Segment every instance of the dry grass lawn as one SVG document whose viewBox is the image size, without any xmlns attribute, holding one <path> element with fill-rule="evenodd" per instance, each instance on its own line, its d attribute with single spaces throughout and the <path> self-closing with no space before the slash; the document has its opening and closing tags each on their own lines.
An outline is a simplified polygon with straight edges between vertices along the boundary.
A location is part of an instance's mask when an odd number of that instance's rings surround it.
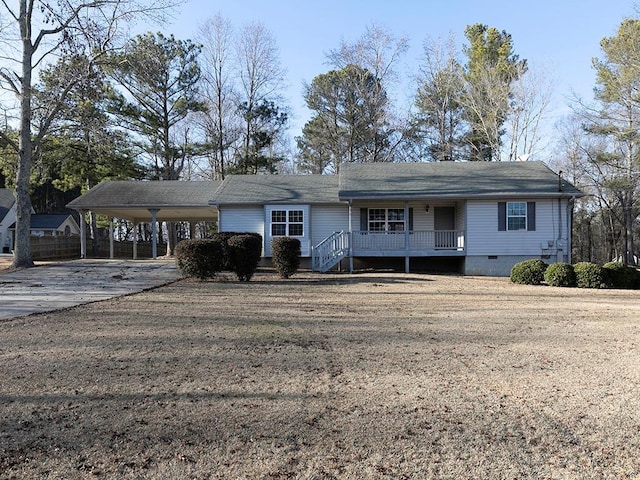
<svg viewBox="0 0 640 480">
<path fill-rule="evenodd" d="M 247 285 L 224 278 L 210 282 L 181 281 L 153 291 L 49 314 L 37 315 L 0 323 L 0 478 L 111 479 L 412 479 L 416 478 L 475 479 L 640 479 L 640 304 L 638 291 L 604 291 L 517 286 L 505 279 L 393 274 L 323 275 L 301 274 L 287 281 L 263 272 Z"/>
</svg>

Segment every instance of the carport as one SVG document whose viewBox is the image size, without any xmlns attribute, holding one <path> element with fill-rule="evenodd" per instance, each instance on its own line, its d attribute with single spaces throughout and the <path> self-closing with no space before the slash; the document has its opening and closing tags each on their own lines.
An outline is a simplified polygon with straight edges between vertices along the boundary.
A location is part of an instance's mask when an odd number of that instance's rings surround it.
<svg viewBox="0 0 640 480">
<path fill-rule="evenodd" d="M 135 228 L 139 223 L 151 223 L 152 235 L 152 259 L 157 258 L 158 222 L 166 221 L 170 222 L 189 221 L 193 233 L 195 223 L 201 221 L 218 221 L 218 211 L 209 203 L 221 182 L 207 181 L 108 181 L 101 183 L 68 204 L 67 207 L 76 210 L 81 218 L 81 257 L 86 259 L 86 228 L 85 215 L 90 212 L 106 215 L 109 219 L 110 258 L 114 258 L 114 219 L 123 219 L 132 222 Z M 134 235 L 133 248 L 133 259 L 137 259 L 137 235 Z"/>
</svg>

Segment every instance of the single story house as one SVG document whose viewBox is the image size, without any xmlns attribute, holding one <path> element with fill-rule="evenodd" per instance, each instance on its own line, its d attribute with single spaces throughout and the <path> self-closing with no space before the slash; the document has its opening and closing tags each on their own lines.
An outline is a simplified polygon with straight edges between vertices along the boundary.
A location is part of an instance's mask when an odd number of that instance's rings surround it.
<svg viewBox="0 0 640 480">
<path fill-rule="evenodd" d="M 269 259 L 271 238 L 284 235 L 300 238 L 303 255 L 314 270 L 326 271 L 340 266 L 351 269 L 394 265 L 407 271 L 446 268 L 472 275 L 508 275 L 513 264 L 525 259 L 540 258 L 550 261 L 570 261 L 572 201 L 584 194 L 541 162 L 441 162 L 437 163 L 409 163 L 343 164 L 338 175 L 231 175 L 219 182 L 105 182 L 67 205 L 82 212 L 92 210 L 136 222 L 170 220 L 218 220 L 219 231 L 252 231 L 263 235 L 263 256 Z"/>
<path fill-rule="evenodd" d="M 30 235 L 40 237 L 71 236 L 80 234 L 80 227 L 71 214 L 34 214 L 32 213 L 30 217 Z M 15 232 L 15 223 L 8 227 L 10 231 Z"/>
</svg>

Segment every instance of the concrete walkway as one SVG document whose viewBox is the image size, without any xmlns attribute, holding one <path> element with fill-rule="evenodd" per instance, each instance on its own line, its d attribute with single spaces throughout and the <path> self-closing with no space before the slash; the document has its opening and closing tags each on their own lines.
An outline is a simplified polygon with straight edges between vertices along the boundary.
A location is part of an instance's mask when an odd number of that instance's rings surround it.
<svg viewBox="0 0 640 480">
<path fill-rule="evenodd" d="M 173 260 L 104 260 L 89 259 L 47 264 L 14 272 L 0 272 L 0 321 L 35 313 L 52 311 L 63 308 L 107 299 L 136 292 L 170 283 L 181 278 Z"/>
</svg>

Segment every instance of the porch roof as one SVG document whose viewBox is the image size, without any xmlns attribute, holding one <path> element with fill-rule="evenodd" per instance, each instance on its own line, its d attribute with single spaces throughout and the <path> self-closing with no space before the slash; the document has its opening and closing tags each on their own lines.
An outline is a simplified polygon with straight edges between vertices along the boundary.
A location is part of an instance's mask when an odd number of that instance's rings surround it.
<svg viewBox="0 0 640 480">
<path fill-rule="evenodd" d="M 217 210 L 208 203 L 221 182 L 207 181 L 110 181 L 99 184 L 80 197 L 70 202 L 66 207 L 78 210 L 92 211 L 116 218 L 126 219 L 132 221 L 142 222 L 151 220 L 151 209 L 157 209 L 157 221 L 208 220 L 213 221 L 217 219 Z"/>
<path fill-rule="evenodd" d="M 560 192 L 558 175 L 541 162 L 438 162 L 436 163 L 412 163 L 396 164 L 386 163 L 364 164 L 345 164 L 341 166 L 340 175 L 339 196 L 340 200 L 377 199 L 419 199 L 442 198 L 460 199 L 471 198 L 497 198 L 578 197 L 584 194 L 563 178 Z"/>
</svg>

